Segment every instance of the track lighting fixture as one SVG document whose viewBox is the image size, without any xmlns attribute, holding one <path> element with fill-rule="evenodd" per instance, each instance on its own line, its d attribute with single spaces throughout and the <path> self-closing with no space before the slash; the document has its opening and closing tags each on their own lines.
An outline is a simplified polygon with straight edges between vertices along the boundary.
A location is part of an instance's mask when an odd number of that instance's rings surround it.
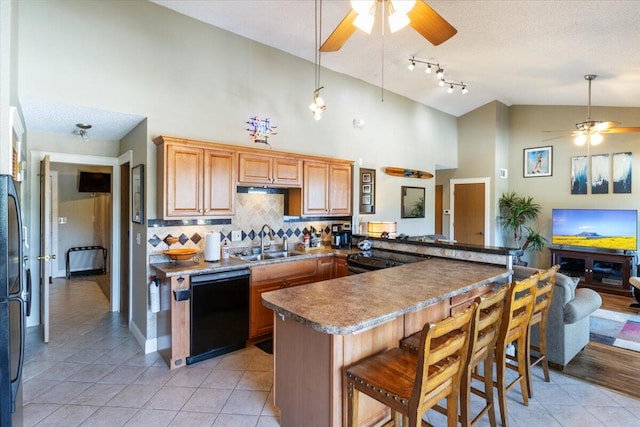
<svg viewBox="0 0 640 427">
<path fill-rule="evenodd" d="M 76 129 L 72 132 L 77 135 L 81 136 L 82 140 L 85 141 L 89 141 L 90 139 L 88 132 L 89 129 L 92 128 L 92 125 L 83 123 L 80 123 L 76 124 L 77 129 Z"/>
<path fill-rule="evenodd" d="M 465 83 L 461 82 L 449 81 L 445 79 L 445 73 L 443 68 L 437 63 L 430 62 L 417 59 L 415 57 L 409 58 L 410 63 L 408 67 L 410 71 L 414 70 L 417 63 L 426 65 L 425 73 L 430 74 L 435 66 L 437 76 L 439 80 L 438 85 L 442 87 L 446 87 L 448 93 L 453 93 L 454 89 L 454 86 L 461 86 L 461 93 L 465 94 L 469 92 L 468 87 Z"/>
</svg>

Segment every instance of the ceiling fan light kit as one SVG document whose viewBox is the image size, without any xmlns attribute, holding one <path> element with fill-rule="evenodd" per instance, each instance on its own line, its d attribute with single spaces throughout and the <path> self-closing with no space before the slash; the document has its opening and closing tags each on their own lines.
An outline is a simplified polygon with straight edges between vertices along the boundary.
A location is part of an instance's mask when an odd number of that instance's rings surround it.
<svg viewBox="0 0 640 427">
<path fill-rule="evenodd" d="M 374 24 L 377 4 L 382 3 L 381 12 L 383 17 L 388 16 L 389 29 L 392 33 L 408 25 L 435 46 L 439 45 L 455 35 L 458 31 L 426 3 L 422 0 L 351 0 L 352 8 L 320 47 L 321 52 L 329 52 L 338 51 L 354 33 L 358 27 L 369 34 Z M 382 28 L 384 34 L 384 24 Z"/>
</svg>

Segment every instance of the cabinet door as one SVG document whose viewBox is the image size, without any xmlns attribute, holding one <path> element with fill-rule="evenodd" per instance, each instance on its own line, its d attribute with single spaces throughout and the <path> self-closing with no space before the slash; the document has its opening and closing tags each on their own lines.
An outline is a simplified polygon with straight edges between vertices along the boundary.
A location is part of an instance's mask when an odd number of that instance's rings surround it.
<svg viewBox="0 0 640 427">
<path fill-rule="evenodd" d="M 203 192 L 203 150 L 198 148 L 169 145 L 167 151 L 165 169 L 165 185 L 166 217 L 180 217 L 201 216 L 204 210 L 202 198 Z"/>
<path fill-rule="evenodd" d="M 235 186 L 234 182 L 235 170 L 235 158 L 234 153 L 224 151 L 204 150 L 204 198 L 203 203 L 205 216 L 231 215 L 234 213 L 235 197 Z"/>
<path fill-rule="evenodd" d="M 254 338 L 260 336 L 272 333 L 273 329 L 273 318 L 274 312 L 263 305 L 261 295 L 265 292 L 269 292 L 283 288 L 282 281 L 274 281 L 261 284 L 253 284 L 251 290 L 251 298 L 250 305 L 251 309 L 250 313 L 250 338 Z"/>
<path fill-rule="evenodd" d="M 273 183 L 280 186 L 295 187 L 300 187 L 302 184 L 302 161 L 297 159 L 277 158 L 273 158 Z"/>
<path fill-rule="evenodd" d="M 304 184 L 303 188 L 304 198 L 304 214 L 309 215 L 327 215 L 329 212 L 329 201 L 328 197 L 329 183 L 329 168 L 326 163 L 316 162 L 304 162 Z"/>
<path fill-rule="evenodd" d="M 268 185 L 272 183 L 272 172 L 273 158 L 268 156 L 251 155 L 246 153 L 240 153 L 238 158 L 239 166 L 239 177 L 238 182 L 242 184 L 257 184 Z"/>
<path fill-rule="evenodd" d="M 324 257 L 318 259 L 317 281 L 320 281 L 332 279 L 334 276 L 333 272 L 334 268 L 334 257 Z"/>
<path fill-rule="evenodd" d="M 334 259 L 334 274 L 333 278 L 336 278 L 345 277 L 349 275 L 348 269 L 347 258 L 337 257 L 335 258 Z"/>
<path fill-rule="evenodd" d="M 351 195 L 352 191 L 351 168 L 349 165 L 335 164 L 329 164 L 329 212 L 333 215 L 351 215 L 351 209 L 352 199 Z"/>
</svg>

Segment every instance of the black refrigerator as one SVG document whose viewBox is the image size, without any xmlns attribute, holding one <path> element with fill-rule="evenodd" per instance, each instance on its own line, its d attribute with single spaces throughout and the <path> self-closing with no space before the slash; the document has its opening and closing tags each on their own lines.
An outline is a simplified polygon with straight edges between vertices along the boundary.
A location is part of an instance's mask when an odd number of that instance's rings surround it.
<svg viewBox="0 0 640 427">
<path fill-rule="evenodd" d="M 25 290 L 26 278 L 24 267 L 23 251 L 24 246 L 22 221 L 19 200 L 12 177 L 8 175 L 0 175 L 0 427 L 22 425 L 22 393 L 21 384 L 25 347 L 25 338 L 26 316 L 28 294 Z"/>
</svg>

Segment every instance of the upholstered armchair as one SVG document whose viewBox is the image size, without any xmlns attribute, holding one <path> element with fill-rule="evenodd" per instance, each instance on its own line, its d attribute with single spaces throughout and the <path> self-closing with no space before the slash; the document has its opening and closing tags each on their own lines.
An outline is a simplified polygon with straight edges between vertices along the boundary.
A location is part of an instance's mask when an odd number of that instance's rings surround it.
<svg viewBox="0 0 640 427">
<path fill-rule="evenodd" d="M 588 343 L 590 330 L 589 315 L 601 306 L 602 300 L 599 294 L 593 290 L 584 288 L 576 289 L 576 283 L 569 277 L 560 273 L 556 274 L 554 291 L 550 308 L 547 329 L 547 355 L 550 365 L 561 369 L 569 363 Z M 527 277 L 538 271 L 536 268 L 513 266 L 514 279 L 519 280 Z M 535 346 L 538 342 L 538 327 L 533 327 L 531 333 L 531 341 Z"/>
</svg>

